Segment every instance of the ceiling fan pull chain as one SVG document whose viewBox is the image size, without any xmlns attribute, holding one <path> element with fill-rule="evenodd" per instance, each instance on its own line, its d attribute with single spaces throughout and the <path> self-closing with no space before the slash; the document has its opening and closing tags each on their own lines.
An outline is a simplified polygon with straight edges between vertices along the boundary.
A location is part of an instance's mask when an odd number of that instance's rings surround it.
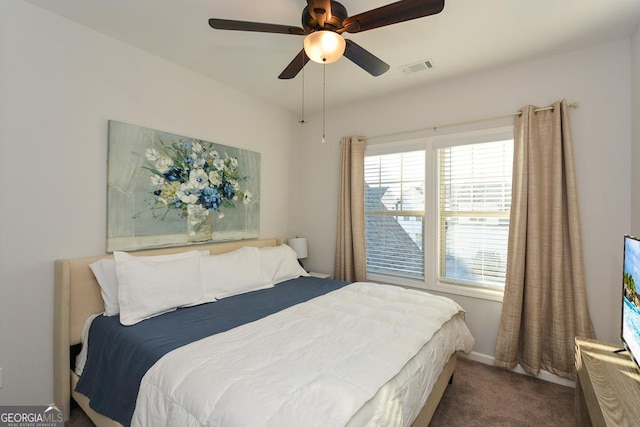
<svg viewBox="0 0 640 427">
<path fill-rule="evenodd" d="M 301 118 L 298 122 L 301 124 L 303 124 L 307 123 L 304 118 L 304 114 L 305 94 L 305 74 L 304 69 L 303 67 L 302 69 L 302 90 L 301 111 Z M 303 66 L 304 68 L 304 58 L 303 60 Z"/>
<path fill-rule="evenodd" d="M 323 144 L 326 143 L 325 134 L 325 128 L 326 96 L 326 64 L 323 64 L 323 114 L 322 135 L 322 140 L 321 140 Z"/>
</svg>

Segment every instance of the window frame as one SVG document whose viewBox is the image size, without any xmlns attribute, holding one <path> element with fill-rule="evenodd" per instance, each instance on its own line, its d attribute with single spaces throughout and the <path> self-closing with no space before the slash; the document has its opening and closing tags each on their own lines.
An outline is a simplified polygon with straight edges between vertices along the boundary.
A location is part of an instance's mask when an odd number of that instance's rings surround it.
<svg viewBox="0 0 640 427">
<path fill-rule="evenodd" d="M 399 277 L 385 274 L 367 273 L 367 280 L 376 282 L 393 284 L 401 286 L 423 289 L 440 293 L 459 295 L 480 299 L 502 302 L 504 293 L 503 289 L 490 288 L 480 286 L 456 284 L 439 280 L 439 253 L 441 239 L 439 221 L 439 185 L 438 150 L 442 148 L 509 139 L 513 139 L 514 126 L 504 126 L 473 131 L 459 132 L 408 140 L 375 144 L 367 143 L 365 156 L 395 153 L 406 151 L 425 150 L 425 207 L 423 220 L 424 256 L 424 280 Z"/>
</svg>

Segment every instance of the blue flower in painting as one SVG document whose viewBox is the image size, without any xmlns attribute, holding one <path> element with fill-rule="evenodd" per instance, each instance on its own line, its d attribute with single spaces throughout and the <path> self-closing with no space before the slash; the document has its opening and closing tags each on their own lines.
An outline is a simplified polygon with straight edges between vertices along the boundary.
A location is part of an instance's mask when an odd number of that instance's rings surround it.
<svg viewBox="0 0 640 427">
<path fill-rule="evenodd" d="M 171 166 L 163 175 L 166 179 L 167 181 L 172 182 L 176 182 L 176 181 L 180 182 L 182 181 L 182 177 L 183 171 L 175 166 Z"/>
<path fill-rule="evenodd" d="M 213 187 L 207 187 L 201 191 L 199 199 L 203 206 L 207 209 L 216 211 L 221 206 L 222 202 L 222 198 L 219 193 L 217 189 Z"/>
<path fill-rule="evenodd" d="M 235 195 L 235 191 L 231 183 L 227 182 L 224 182 L 222 186 L 222 191 L 225 198 L 229 199 L 233 199 L 234 195 Z"/>
</svg>

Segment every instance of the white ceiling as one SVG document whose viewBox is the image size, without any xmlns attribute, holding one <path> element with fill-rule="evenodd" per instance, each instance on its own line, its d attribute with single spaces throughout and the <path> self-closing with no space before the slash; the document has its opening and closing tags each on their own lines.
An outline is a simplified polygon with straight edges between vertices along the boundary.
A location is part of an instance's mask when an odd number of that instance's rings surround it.
<svg viewBox="0 0 640 427">
<path fill-rule="evenodd" d="M 309 62 L 302 73 L 292 80 L 280 80 L 276 77 L 302 48 L 303 36 L 213 30 L 207 25 L 210 17 L 300 26 L 301 12 L 306 3 L 300 0 L 25 0 L 34 4 L 206 76 L 296 113 L 301 112 L 304 86 L 304 111 L 311 112 L 319 110 L 323 102 L 323 67 L 326 67 L 326 107 L 333 106 L 429 84 L 453 77 L 629 37 L 640 23 L 640 0 L 446 0 L 444 10 L 440 14 L 356 34 L 344 34 L 389 64 L 392 68 L 380 77 L 373 77 L 345 58 L 326 66 Z M 340 0 L 351 16 L 389 3 L 394 0 Z M 399 67 L 430 59 L 435 68 L 406 75 Z"/>
</svg>

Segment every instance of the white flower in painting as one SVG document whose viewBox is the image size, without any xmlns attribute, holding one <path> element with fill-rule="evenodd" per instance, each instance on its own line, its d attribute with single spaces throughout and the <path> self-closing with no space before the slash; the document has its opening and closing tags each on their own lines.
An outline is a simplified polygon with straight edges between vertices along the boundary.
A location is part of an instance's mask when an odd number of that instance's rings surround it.
<svg viewBox="0 0 640 427">
<path fill-rule="evenodd" d="M 179 188 L 176 192 L 176 196 L 184 203 L 189 204 L 194 204 L 198 201 L 198 197 L 200 193 L 198 189 L 194 187 L 191 183 L 182 183 Z"/>
<path fill-rule="evenodd" d="M 170 167 L 174 164 L 172 159 L 170 157 L 166 156 L 162 156 L 157 160 L 156 164 L 156 168 L 160 173 L 164 173 L 168 171 Z"/>
<path fill-rule="evenodd" d="M 219 151 L 213 150 L 208 153 L 208 157 L 215 161 L 215 160 L 221 158 L 218 152 Z"/>
<path fill-rule="evenodd" d="M 246 205 L 250 204 L 253 200 L 253 196 L 251 192 L 245 190 L 243 198 L 243 203 Z"/>
<path fill-rule="evenodd" d="M 152 174 L 150 178 L 152 186 L 161 186 L 164 184 L 165 178 L 161 176 L 153 174 Z"/>
<path fill-rule="evenodd" d="M 194 168 L 204 168 L 206 163 L 206 159 L 201 157 L 193 156 L 193 162 L 192 164 Z"/>
<path fill-rule="evenodd" d="M 201 190 L 209 186 L 209 178 L 206 172 L 202 169 L 195 169 L 190 172 L 189 177 L 189 182 L 195 189 Z"/>
<path fill-rule="evenodd" d="M 239 184 L 237 180 L 230 179 L 229 182 L 234 190 L 237 191 L 239 188 Z"/>
<path fill-rule="evenodd" d="M 160 152 L 157 149 L 153 148 L 148 148 L 146 151 L 145 156 L 148 161 L 153 162 L 157 161 L 161 156 Z"/>
<path fill-rule="evenodd" d="M 215 169 L 220 171 L 224 169 L 225 165 L 223 160 L 219 158 L 216 159 L 215 158 L 212 165 Z"/>
<path fill-rule="evenodd" d="M 209 180 L 212 186 L 216 186 L 216 187 L 222 184 L 222 180 L 219 173 L 216 171 L 211 171 L 209 174 Z"/>
<path fill-rule="evenodd" d="M 238 166 L 238 162 L 237 158 L 228 156 L 228 154 L 224 153 L 228 161 L 229 159 L 230 164 L 233 168 L 237 168 Z"/>
<path fill-rule="evenodd" d="M 206 158 L 202 157 L 203 152 L 203 148 L 201 143 L 193 143 L 191 146 L 191 150 L 190 157 L 193 161 L 193 166 L 197 168 L 203 168 L 206 162 Z"/>
</svg>

